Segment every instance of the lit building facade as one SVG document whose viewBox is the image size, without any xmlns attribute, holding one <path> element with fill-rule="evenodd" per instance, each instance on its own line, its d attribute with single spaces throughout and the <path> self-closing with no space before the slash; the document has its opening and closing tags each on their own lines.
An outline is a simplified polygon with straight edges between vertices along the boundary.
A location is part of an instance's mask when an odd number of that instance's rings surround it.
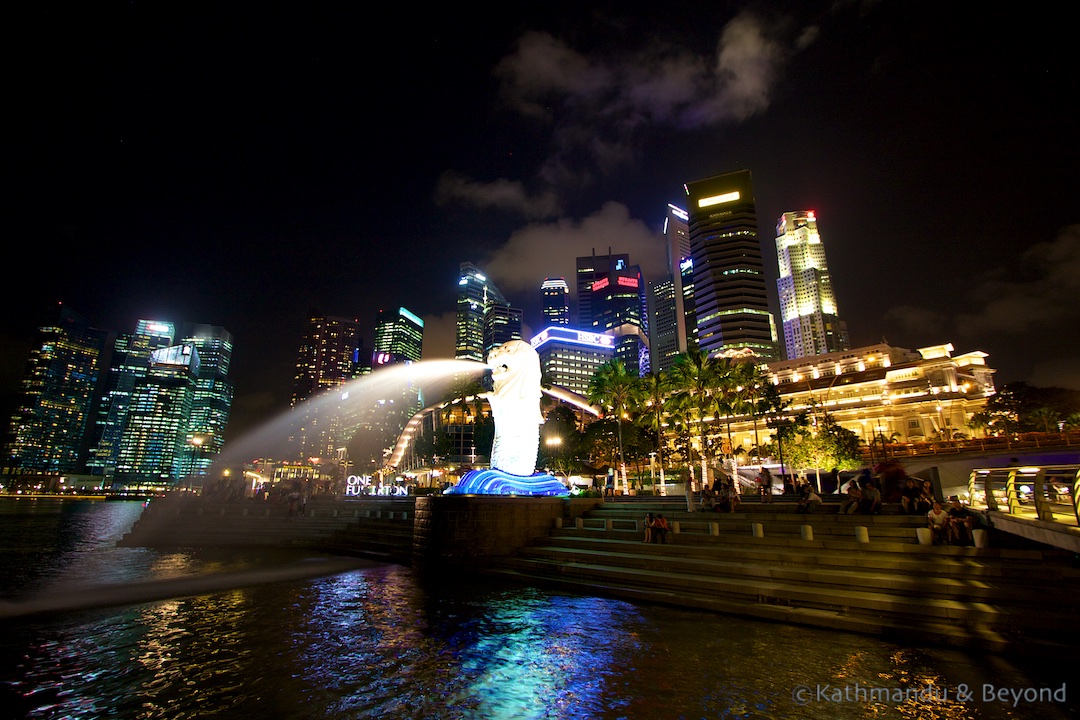
<svg viewBox="0 0 1080 720">
<path fill-rule="evenodd" d="M 812 420 L 819 420 L 825 414 L 870 445 L 884 437 L 888 443 L 917 443 L 952 439 L 961 434 L 970 437 L 973 430 L 967 427 L 972 415 L 983 410 L 987 401 L 995 392 L 992 369 L 986 364 L 987 354 L 978 350 L 954 356 L 951 343 L 912 350 L 879 344 L 872 346 L 767 364 L 768 374 L 777 387 L 790 415 L 805 411 Z M 731 425 L 734 446 L 748 450 L 755 444 L 752 418 L 736 418 Z M 760 440 L 767 442 L 771 432 L 759 422 Z"/>
<path fill-rule="evenodd" d="M 676 356 L 696 346 L 696 326 L 694 308 L 692 263 L 689 237 L 688 212 L 674 205 L 668 203 L 664 220 L 663 233 L 667 264 L 667 275 L 663 279 L 649 283 L 649 313 L 651 363 L 653 370 L 667 370 L 673 367 Z"/>
<path fill-rule="evenodd" d="M 233 384 L 229 377 L 233 347 L 233 335 L 221 327 L 202 324 L 187 324 L 184 330 L 182 342 L 193 347 L 198 355 L 198 368 L 195 380 L 195 391 L 185 437 L 185 452 L 178 454 L 180 465 L 177 472 L 179 478 L 205 478 L 213 460 L 220 452 L 224 443 L 224 431 L 230 417 L 234 391 Z"/>
<path fill-rule="evenodd" d="M 149 374 L 151 354 L 155 351 L 173 345 L 175 330 L 173 323 L 155 320 L 139 319 L 134 333 L 122 333 L 116 338 L 101 400 L 95 418 L 86 470 L 91 474 L 113 477 L 117 471 L 121 446 L 134 396 Z"/>
<path fill-rule="evenodd" d="M 615 351 L 615 337 L 610 334 L 572 329 L 561 326 L 550 326 L 529 341 L 539 355 L 544 381 L 582 396 L 587 396 L 589 382 L 599 367 L 613 358 Z"/>
<path fill-rule="evenodd" d="M 522 309 L 496 304 L 489 308 L 484 321 L 484 357 L 486 358 L 493 349 L 509 341 L 522 339 L 523 313 Z"/>
<path fill-rule="evenodd" d="M 8 474 L 81 473 L 85 463 L 83 447 L 91 424 L 93 404 L 102 374 L 101 362 L 107 339 L 106 332 L 92 327 L 86 319 L 63 305 L 55 322 L 38 328 L 35 346 L 31 353 L 5 441 L 3 464 Z"/>
<path fill-rule="evenodd" d="M 300 342 L 294 376 L 291 406 L 295 413 L 289 451 L 292 456 L 288 459 L 329 458 L 336 457 L 338 448 L 345 444 L 347 434 L 340 407 L 326 401 L 315 403 L 310 401 L 330 391 L 335 391 L 357 376 L 359 345 L 359 325 L 356 319 L 327 316 L 314 310 L 309 316 L 306 330 Z"/>
<path fill-rule="evenodd" d="M 594 326 L 594 311 L 592 303 L 592 289 L 593 283 L 607 277 L 610 273 L 624 270 L 630 267 L 629 254 L 612 254 L 610 248 L 607 255 L 597 256 L 594 248 L 591 256 L 580 256 L 576 258 L 576 269 L 577 327 L 590 328 Z"/>
<path fill-rule="evenodd" d="M 591 310 L 593 317 L 592 330 L 609 334 L 615 338 L 614 358 L 620 360 L 631 374 L 641 376 L 650 372 L 650 352 L 648 338 L 648 315 L 642 275 L 638 266 L 630 266 L 609 273 L 593 281 L 591 288 Z"/>
<path fill-rule="evenodd" d="M 777 283 L 780 311 L 787 359 L 795 359 L 842 351 L 849 348 L 846 325 L 839 319 L 836 300 L 814 211 L 784 212 L 776 225 L 776 248 L 779 272 Z"/>
<path fill-rule="evenodd" d="M 153 350 L 145 373 L 136 384 L 131 394 L 125 426 L 120 439 L 113 483 L 129 487 L 169 487 L 181 479 L 186 460 L 191 454 L 187 431 L 195 399 L 200 362 L 197 350 L 190 344 L 179 344 Z"/>
<path fill-rule="evenodd" d="M 419 361 L 422 355 L 424 324 L 422 319 L 402 306 L 396 312 L 378 311 L 375 331 L 374 354 L 373 366 L 394 363 Z"/>
<path fill-rule="evenodd" d="M 565 279 L 561 277 L 553 278 L 548 277 L 544 280 L 541 286 L 542 300 L 542 310 L 545 326 L 559 325 L 566 326 L 570 324 L 570 318 L 568 298 L 569 294 L 569 288 Z"/>
<path fill-rule="evenodd" d="M 485 358 L 485 321 L 491 308 L 497 306 L 509 307 L 509 303 L 495 285 L 472 263 L 465 262 L 460 264 L 455 335 L 455 358 L 476 360 L 482 362 Z"/>
<path fill-rule="evenodd" d="M 765 363 L 779 359 L 775 321 L 769 306 L 750 171 L 744 170 L 687 183 L 685 187 L 689 203 L 689 230 L 693 276 L 693 287 L 698 347 L 711 355 L 754 356 Z"/>
</svg>

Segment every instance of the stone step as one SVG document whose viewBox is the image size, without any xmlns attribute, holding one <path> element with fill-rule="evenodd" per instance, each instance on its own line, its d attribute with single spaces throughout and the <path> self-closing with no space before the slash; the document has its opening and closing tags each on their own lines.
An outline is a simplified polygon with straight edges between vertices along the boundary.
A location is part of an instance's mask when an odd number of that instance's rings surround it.
<svg viewBox="0 0 1080 720">
<path fill-rule="evenodd" d="M 674 543 L 663 545 L 637 543 L 636 552 L 691 558 L 718 558 L 749 563 L 766 563 L 816 568 L 853 568 L 920 575 L 930 566 L 937 574 L 950 577 L 1000 580 L 1018 583 L 1035 583 L 1080 582 L 1080 568 L 1060 562 L 1046 563 L 1040 553 L 1029 551 L 1001 551 L 943 547 L 918 547 L 918 551 L 904 553 L 880 552 L 878 544 L 870 543 L 865 546 L 821 552 L 816 543 L 799 543 L 762 539 L 741 543 L 724 542 L 719 537 L 716 542 Z M 628 542 L 633 547 L 635 542 L 598 536 L 587 537 L 570 532 L 554 533 L 536 546 L 576 548 L 615 553 L 624 552 Z M 968 551 L 962 554 L 951 550 Z"/>
<path fill-rule="evenodd" d="M 688 556 L 650 552 L 652 546 L 637 551 L 625 550 L 616 555 L 607 550 L 545 545 L 522 549 L 517 556 L 524 559 L 567 563 L 610 564 L 650 571 L 690 573 L 695 575 L 755 579 L 768 579 L 791 583 L 800 583 L 844 589 L 852 588 L 888 592 L 910 596 L 948 598 L 971 601 L 1036 605 L 1053 589 L 1053 578 L 1047 577 L 1042 587 L 1033 583 L 1019 584 L 961 574 L 952 569 L 940 573 L 935 565 L 924 564 L 916 571 L 898 571 L 892 568 L 870 568 L 854 566 L 781 563 L 761 561 L 749 562 L 743 558 Z M 1057 614 L 1080 612 L 1080 598 L 1058 598 L 1053 608 Z"/>
<path fill-rule="evenodd" d="M 1075 643 L 1078 638 L 1069 614 L 1035 612 L 1027 605 L 1009 610 L 997 603 L 949 598 L 904 595 L 894 592 L 818 586 L 801 581 L 785 582 L 769 578 L 717 577 L 688 573 L 635 568 L 619 565 L 538 561 L 518 557 L 498 562 L 499 567 L 560 584 L 568 580 L 619 594 L 630 588 L 670 592 L 673 597 L 694 598 L 700 601 L 721 598 L 738 612 L 749 606 L 776 605 L 809 613 L 830 613 L 847 617 L 857 617 L 898 627 L 916 628 L 930 622 L 936 626 L 955 624 L 967 632 L 974 627 L 987 629 L 1004 637 L 1020 634 L 1031 640 L 1054 638 Z"/>
</svg>

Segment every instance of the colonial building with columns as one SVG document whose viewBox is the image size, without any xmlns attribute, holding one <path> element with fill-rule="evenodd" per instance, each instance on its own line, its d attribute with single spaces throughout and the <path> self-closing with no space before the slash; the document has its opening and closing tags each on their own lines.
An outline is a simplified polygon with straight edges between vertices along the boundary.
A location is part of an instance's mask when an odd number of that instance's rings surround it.
<svg viewBox="0 0 1080 720">
<path fill-rule="evenodd" d="M 967 425 L 973 415 L 983 409 L 988 398 L 995 393 L 991 370 L 986 363 L 987 354 L 978 350 L 954 356 L 952 343 L 927 347 L 914 351 L 885 344 L 880 344 L 816 356 L 776 362 L 767 365 L 768 372 L 787 405 L 786 414 L 806 412 L 811 419 L 820 419 L 826 414 L 842 426 L 854 432 L 868 444 L 884 439 L 890 443 L 912 443 L 950 440 L 959 436 L 972 437 L 973 430 Z M 731 426 L 733 445 L 749 451 L 755 441 L 753 421 L 742 418 Z M 771 439 L 772 431 L 758 420 L 758 437 L 762 443 Z"/>
</svg>

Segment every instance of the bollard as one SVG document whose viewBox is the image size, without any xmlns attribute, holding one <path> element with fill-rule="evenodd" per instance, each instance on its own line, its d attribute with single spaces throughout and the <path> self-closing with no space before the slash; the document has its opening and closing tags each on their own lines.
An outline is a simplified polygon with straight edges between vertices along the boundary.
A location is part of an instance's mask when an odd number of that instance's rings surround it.
<svg viewBox="0 0 1080 720">
<path fill-rule="evenodd" d="M 671 528 L 672 535 L 676 535 L 681 533 L 681 525 L 680 521 L 672 521 Z"/>
<path fill-rule="evenodd" d="M 604 527 L 605 531 L 611 531 L 613 528 L 613 520 L 610 518 L 606 518 L 604 521 Z"/>
<path fill-rule="evenodd" d="M 801 527 L 801 536 L 803 540 L 813 540 L 813 526 L 804 523 Z"/>
<path fill-rule="evenodd" d="M 719 531 L 719 523 L 715 522 L 710 522 L 710 534 L 713 536 L 719 536 L 720 532 Z"/>
<path fill-rule="evenodd" d="M 916 534 L 920 545 L 932 545 L 932 531 L 928 528 L 916 528 Z"/>
<path fill-rule="evenodd" d="M 764 536 L 763 527 L 762 523 L 752 523 L 752 531 L 753 537 L 758 538 L 763 538 Z"/>
<path fill-rule="evenodd" d="M 983 529 L 974 529 L 972 531 L 973 541 L 976 548 L 987 548 L 988 535 L 987 531 Z"/>
<path fill-rule="evenodd" d="M 563 529 L 563 518 L 559 517 L 555 517 L 557 518 L 553 518 L 554 522 L 554 529 Z"/>
<path fill-rule="evenodd" d="M 577 530 L 578 529 L 583 529 L 584 525 L 584 521 L 583 518 L 579 517 L 575 520 Z"/>
<path fill-rule="evenodd" d="M 868 543 L 869 539 L 868 528 L 864 526 L 855 526 L 855 535 L 857 542 L 864 543 Z"/>
</svg>

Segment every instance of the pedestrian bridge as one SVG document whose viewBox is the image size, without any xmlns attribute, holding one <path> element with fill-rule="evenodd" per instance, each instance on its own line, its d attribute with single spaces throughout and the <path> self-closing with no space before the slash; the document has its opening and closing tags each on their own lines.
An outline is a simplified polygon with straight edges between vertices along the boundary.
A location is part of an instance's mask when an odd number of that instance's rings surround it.
<svg viewBox="0 0 1080 720">
<path fill-rule="evenodd" d="M 1080 553 L 1080 505 L 1077 500 L 1080 490 L 1080 464 L 1040 465 L 972 469 L 967 488 L 972 509 L 984 511 L 994 528 L 1069 551 Z"/>
</svg>

